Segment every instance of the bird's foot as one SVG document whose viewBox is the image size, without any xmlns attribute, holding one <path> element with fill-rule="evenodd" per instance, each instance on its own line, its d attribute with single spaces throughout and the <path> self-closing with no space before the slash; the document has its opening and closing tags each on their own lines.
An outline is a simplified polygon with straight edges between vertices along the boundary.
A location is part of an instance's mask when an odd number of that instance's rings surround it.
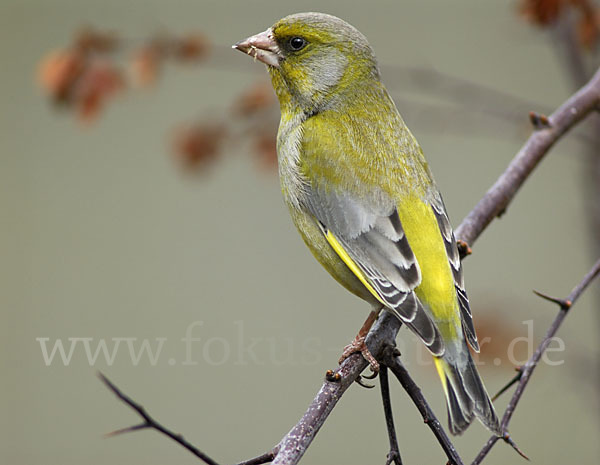
<svg viewBox="0 0 600 465">
<path fill-rule="evenodd" d="M 358 335 L 350 344 L 345 347 L 339 360 L 339 364 L 341 364 L 352 354 L 360 352 L 366 361 L 369 363 L 371 371 L 376 375 L 379 371 L 379 364 L 375 358 L 371 353 L 368 348 L 365 342 L 365 336 Z"/>
</svg>

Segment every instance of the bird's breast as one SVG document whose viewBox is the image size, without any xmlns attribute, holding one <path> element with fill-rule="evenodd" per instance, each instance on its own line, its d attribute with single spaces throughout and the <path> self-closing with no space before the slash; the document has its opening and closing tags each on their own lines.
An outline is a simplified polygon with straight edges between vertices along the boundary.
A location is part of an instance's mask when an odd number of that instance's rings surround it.
<svg viewBox="0 0 600 465">
<path fill-rule="evenodd" d="M 308 183 L 300 171 L 300 163 L 303 132 L 303 114 L 291 115 L 283 113 L 281 118 L 277 140 L 277 147 L 279 174 L 283 196 L 286 203 L 291 207 L 300 209 L 306 194 L 306 187 Z"/>
</svg>

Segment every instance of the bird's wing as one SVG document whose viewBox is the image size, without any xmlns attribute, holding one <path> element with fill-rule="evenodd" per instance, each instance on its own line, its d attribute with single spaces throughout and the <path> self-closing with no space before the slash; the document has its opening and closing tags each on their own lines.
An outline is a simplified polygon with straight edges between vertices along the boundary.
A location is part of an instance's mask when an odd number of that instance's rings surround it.
<svg viewBox="0 0 600 465">
<path fill-rule="evenodd" d="M 440 356 L 444 353 L 444 343 L 434 322 L 413 291 L 421 282 L 421 273 L 419 265 L 406 237 L 396 208 L 392 200 L 380 195 L 376 201 L 361 200 L 344 193 L 308 188 L 306 200 L 306 207 L 317 220 L 324 235 L 331 246 L 350 269 L 376 298 L 387 308 L 393 312 L 420 337 L 433 354 Z"/>
<path fill-rule="evenodd" d="M 454 233 L 450 224 L 448 216 L 441 196 L 437 193 L 431 202 L 431 205 L 437 220 L 440 231 L 444 240 L 445 248 L 453 275 L 457 298 L 461 314 L 461 320 L 463 331 L 471 347 L 477 352 L 480 350 L 473 322 L 468 298 L 465 289 L 462 266 Z"/>
</svg>

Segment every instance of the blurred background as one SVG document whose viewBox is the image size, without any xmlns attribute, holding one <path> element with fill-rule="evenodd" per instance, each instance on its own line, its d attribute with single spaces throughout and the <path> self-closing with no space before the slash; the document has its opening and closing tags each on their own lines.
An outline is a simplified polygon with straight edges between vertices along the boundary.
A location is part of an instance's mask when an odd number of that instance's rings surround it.
<svg viewBox="0 0 600 465">
<path fill-rule="evenodd" d="M 296 423 L 319 387 L 325 371 L 335 366 L 341 350 L 361 326 L 369 308 L 336 284 L 306 251 L 281 200 L 273 155 L 273 142 L 278 116 L 263 66 L 228 48 L 236 41 L 267 28 L 281 17 L 294 12 L 316 10 L 340 16 L 360 29 L 369 39 L 380 60 L 384 80 L 427 155 L 455 227 L 499 175 L 532 131 L 527 111 L 548 113 L 566 99 L 599 61 L 593 46 L 598 34 L 591 2 L 537 2 L 412 0 L 379 2 L 305 0 L 302 5 L 271 1 L 3 0 L 0 4 L 0 109 L 1 338 L 0 463 L 9 464 L 199 463 L 183 448 L 149 430 L 105 440 L 103 434 L 139 421 L 95 377 L 100 370 L 163 422 L 221 463 L 233 463 L 267 451 Z M 483 346 L 479 368 L 491 394 L 501 388 L 538 343 L 557 309 L 533 295 L 532 288 L 563 298 L 595 262 L 598 250 L 597 213 L 599 180 L 593 178 L 598 133 L 592 123 L 575 129 L 552 150 L 503 216 L 486 230 L 465 262 L 466 282 Z M 575 306 L 522 399 L 509 429 L 514 439 L 534 463 L 597 463 L 600 455 L 598 388 L 598 284 L 594 284 Z M 388 445 L 379 392 L 354 386 L 342 399 L 308 451 L 303 463 L 384 463 Z M 445 463 L 445 457 L 402 389 L 394 383 L 392 390 L 401 453 L 406 464 Z M 425 351 L 405 329 L 398 338 L 405 362 L 445 425 L 446 413 L 439 381 Z M 490 435 L 476 423 L 454 443 L 465 460 L 469 462 Z M 522 463 L 506 444 L 498 444 L 484 463 Z M 496 401 L 501 413 L 510 393 Z"/>
</svg>

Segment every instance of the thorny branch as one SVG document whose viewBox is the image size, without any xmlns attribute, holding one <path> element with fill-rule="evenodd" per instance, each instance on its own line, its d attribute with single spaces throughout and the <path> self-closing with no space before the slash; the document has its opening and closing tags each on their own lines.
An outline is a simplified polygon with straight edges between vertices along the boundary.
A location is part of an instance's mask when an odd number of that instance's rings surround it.
<svg viewBox="0 0 600 465">
<path fill-rule="evenodd" d="M 458 238 L 471 245 L 494 218 L 502 215 L 505 211 L 518 190 L 554 144 L 570 129 L 600 105 L 600 68 L 588 83 L 565 102 L 551 115 L 547 119 L 548 124 L 538 128 L 528 139 L 503 173 L 474 208 L 463 220 L 455 232 Z"/>
<path fill-rule="evenodd" d="M 600 258 L 582 280 L 565 299 L 558 299 L 536 292 L 537 295 L 558 305 L 559 311 L 550 327 L 531 358 L 520 368 L 517 376 L 513 382 L 518 382 L 516 390 L 507 407 L 501 421 L 502 430 L 506 431 L 516 407 L 521 398 L 535 368 L 556 333 L 574 304 L 588 286 L 600 273 Z M 479 465 L 495 444 L 500 438 L 493 435 L 487 442 L 474 460 L 471 465 Z"/>
<path fill-rule="evenodd" d="M 583 177 L 585 181 L 582 185 L 581 197 L 585 209 L 591 235 L 591 244 L 594 256 L 600 255 L 600 204 L 598 200 L 600 196 L 600 152 L 598 148 L 600 144 L 600 106 L 597 113 L 586 120 L 583 135 L 590 139 L 591 144 L 586 144 L 581 148 L 586 160 Z M 577 19 L 572 15 L 568 15 L 559 19 L 551 29 L 551 35 L 557 45 L 553 47 L 557 52 L 558 58 L 562 63 L 566 76 L 570 78 L 571 83 L 574 89 L 580 87 L 586 80 L 591 73 L 590 63 L 584 49 L 579 46 L 580 30 L 577 23 Z M 600 14 L 595 12 L 590 15 L 596 18 L 596 40 L 600 31 Z M 600 387 L 600 370 L 597 370 L 596 379 L 596 385 Z M 600 55 L 596 46 L 596 58 L 600 59 Z M 600 315 L 596 314 L 597 323 L 600 323 Z"/>
<path fill-rule="evenodd" d="M 136 412 L 144 420 L 141 423 L 109 433 L 105 436 L 109 437 L 144 429 L 153 429 L 170 438 L 179 444 L 208 465 L 219 465 L 219 464 L 188 441 L 180 434 L 174 432 L 165 427 L 151 416 L 142 405 L 139 404 L 125 394 L 103 374 L 99 373 L 98 375 L 102 382 L 124 403 Z M 258 465 L 271 462 L 278 451 L 274 449 L 260 456 L 241 462 L 236 465 Z"/>
<path fill-rule="evenodd" d="M 547 118 L 547 124 L 536 124 L 534 132 L 496 182 L 457 228 L 457 237 L 461 240 L 463 257 L 469 249 L 468 244 L 472 244 L 495 217 L 503 213 L 521 186 L 553 145 L 570 129 L 590 113 L 596 111 L 600 103 L 600 69 L 591 80 Z M 321 388 L 301 419 L 274 449 L 262 456 L 245 463 L 251 464 L 264 463 L 272 460 L 272 464 L 297 464 L 331 412 L 344 393 L 366 367 L 367 363 L 361 355 L 357 354 L 350 357 L 334 372 L 329 372 Z M 385 350 L 394 345 L 395 338 L 401 325 L 398 320 L 386 312 L 379 318 L 366 341 L 370 351 L 377 359 L 387 363 L 397 377 L 406 383 L 408 374 L 395 358 L 385 357 Z M 561 311 L 534 356 L 522 370 L 517 390 L 502 420 L 504 431 L 537 362 L 546 348 L 549 339 L 556 331 L 566 316 L 568 308 L 567 301 L 574 302 L 600 270 L 600 261 L 561 306 Z M 149 417 L 143 408 L 124 395 L 111 383 L 105 380 L 116 395 L 144 418 L 145 422 L 122 432 L 144 428 L 154 428 L 181 444 L 208 464 L 216 464 L 212 460 L 175 434 L 160 425 Z M 416 399 L 414 394 L 421 394 L 416 385 L 406 388 L 453 464 L 463 463 L 433 413 L 425 409 L 427 405 L 424 398 Z M 493 436 L 472 464 L 478 465 L 499 438 Z M 500 438 L 511 443 L 510 436 Z M 537 119 L 546 122 L 545 117 Z"/>
<path fill-rule="evenodd" d="M 98 374 L 101 380 L 119 399 L 135 411 L 136 411 L 143 420 L 143 422 L 136 425 L 111 432 L 106 436 L 112 436 L 144 429 L 155 429 L 173 440 L 189 451 L 194 455 L 209 465 L 220 465 L 182 437 L 182 435 L 172 432 L 153 419 L 146 411 L 144 407 L 137 403 L 126 395 L 115 385 L 107 378 L 102 374 Z"/>
</svg>

